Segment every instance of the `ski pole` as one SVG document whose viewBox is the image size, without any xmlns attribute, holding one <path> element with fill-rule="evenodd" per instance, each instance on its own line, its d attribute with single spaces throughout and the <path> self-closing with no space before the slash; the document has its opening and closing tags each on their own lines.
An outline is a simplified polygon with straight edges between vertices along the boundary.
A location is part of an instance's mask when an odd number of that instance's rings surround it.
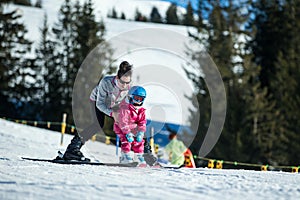
<svg viewBox="0 0 300 200">
<path fill-rule="evenodd" d="M 119 137 L 120 136 L 116 135 L 116 156 L 118 156 L 118 152 L 119 142 Z"/>
</svg>

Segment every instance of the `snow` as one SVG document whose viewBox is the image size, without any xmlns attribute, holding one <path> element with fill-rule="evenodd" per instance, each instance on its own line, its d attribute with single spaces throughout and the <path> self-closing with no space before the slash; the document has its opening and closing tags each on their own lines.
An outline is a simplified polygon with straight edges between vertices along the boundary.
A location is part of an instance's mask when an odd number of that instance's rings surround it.
<svg viewBox="0 0 300 200">
<path fill-rule="evenodd" d="M 115 9 L 119 18 L 122 12 L 126 15 L 126 19 L 134 20 L 136 9 L 137 9 L 144 15 L 148 17 L 150 16 L 151 11 L 154 6 L 158 8 L 161 15 L 164 18 L 167 10 L 171 3 L 162 1 L 152 0 L 105 0 L 97 1 L 94 0 L 93 2 L 96 9 L 95 10 L 96 18 L 102 18 L 106 19 L 107 15 L 110 14 L 113 8 Z M 44 0 L 42 6 L 43 10 L 47 13 L 48 16 L 56 16 L 49 18 L 49 23 L 52 24 L 57 21 L 57 14 L 62 3 L 62 0 Z M 180 12 L 182 12 L 186 9 L 180 8 L 179 9 Z M 82 3 L 87 0 L 78 0 Z M 75 2 L 75 0 L 72 1 Z"/>
<path fill-rule="evenodd" d="M 8 200 L 13 199 L 124 199 L 228 199 L 300 199 L 300 178 L 298 174 L 283 172 L 235 170 L 222 170 L 202 168 L 190 169 L 191 168 L 174 169 L 130 168 L 80 165 L 61 165 L 52 163 L 25 161 L 20 157 L 55 158 L 57 150 L 64 150 L 71 139 L 70 135 L 65 134 L 63 147 L 60 143 L 60 133 L 10 122 L 0 119 L 0 139 L 1 143 L 0 154 L 0 199 Z M 84 154 L 94 160 L 98 159 L 104 162 L 118 162 L 115 153 L 115 147 L 101 143 L 88 141 L 82 149 Z"/>
</svg>

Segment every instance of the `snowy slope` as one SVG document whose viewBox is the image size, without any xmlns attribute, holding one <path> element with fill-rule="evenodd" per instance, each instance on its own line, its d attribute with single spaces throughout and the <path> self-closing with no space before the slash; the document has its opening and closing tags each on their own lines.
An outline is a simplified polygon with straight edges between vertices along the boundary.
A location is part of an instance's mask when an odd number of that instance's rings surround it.
<svg viewBox="0 0 300 200">
<path fill-rule="evenodd" d="M 109 18 L 106 17 L 113 7 L 119 15 L 124 12 L 128 20 L 133 20 L 137 8 L 143 15 L 149 16 L 151 12 L 153 6 L 156 6 L 163 17 L 165 17 L 166 11 L 170 4 L 169 2 L 145 0 L 97 0 L 92 2 L 94 2 L 95 12 L 97 20 L 101 18 L 103 19 L 107 27 L 108 32 L 107 37 L 111 37 L 111 36 L 124 31 L 132 30 L 132 29 L 148 27 L 148 23 L 142 23 L 132 24 L 129 26 L 116 26 L 119 24 L 110 23 Z M 27 38 L 32 41 L 37 42 L 40 37 L 39 28 L 41 28 L 43 24 L 43 20 L 45 13 L 48 17 L 48 23 L 50 27 L 54 25 L 58 20 L 58 13 L 63 1 L 59 0 L 43 0 L 42 9 L 32 7 L 10 4 L 4 6 L 5 12 L 11 11 L 18 8 L 22 16 L 22 20 L 25 24 L 28 30 L 28 34 Z M 168 26 L 171 27 L 175 27 L 172 29 L 183 29 L 179 26 Z M 80 0 L 81 3 L 85 2 L 85 0 Z M 33 5 L 36 1 L 32 0 Z M 76 2 L 75 0 L 72 2 Z M 184 11 L 182 8 L 182 12 Z"/>
<path fill-rule="evenodd" d="M 251 199 L 300 199 L 300 178 L 299 174 L 280 172 L 267 172 L 236 170 L 220 170 L 199 168 L 195 169 L 178 169 L 180 170 L 141 168 L 125 168 L 98 166 L 84 166 L 60 165 L 51 163 L 35 162 L 22 160 L 21 156 L 45 158 L 54 158 L 57 150 L 64 150 L 71 137 L 66 134 L 63 147 L 59 145 L 60 137 L 59 133 L 9 122 L 0 119 L 0 139 L 1 143 L 0 152 L 0 199 L 6 200 L 15 199 L 58 199 L 171 199 Z M 88 147 L 83 147 L 83 151 L 86 156 L 104 161 L 117 161 L 114 147 L 99 143 L 88 142 Z"/>
<path fill-rule="evenodd" d="M 94 0 L 93 3 L 94 3 L 96 18 L 98 19 L 102 18 L 105 20 L 110 12 L 114 8 L 119 16 L 119 18 L 122 12 L 125 14 L 127 20 L 134 20 L 136 9 L 137 9 L 144 15 L 148 17 L 150 16 L 151 11 L 153 7 L 157 7 L 162 17 L 164 18 L 167 10 L 171 3 L 167 2 L 154 0 L 100 0 Z M 62 0 L 44 0 L 42 5 L 44 5 L 42 9 L 33 8 L 41 11 L 46 13 L 49 17 L 49 24 L 54 24 L 57 20 L 57 14 L 62 3 Z M 182 8 L 178 8 L 180 14 L 186 11 Z M 17 5 L 22 9 L 27 10 L 28 7 L 21 6 Z M 87 0 L 78 0 L 83 3 Z M 75 2 L 75 0 L 72 1 Z"/>
</svg>

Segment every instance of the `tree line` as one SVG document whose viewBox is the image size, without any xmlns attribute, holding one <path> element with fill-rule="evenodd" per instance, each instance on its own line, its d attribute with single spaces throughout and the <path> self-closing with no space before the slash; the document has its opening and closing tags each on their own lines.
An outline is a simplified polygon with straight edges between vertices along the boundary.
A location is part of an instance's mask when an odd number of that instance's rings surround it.
<svg viewBox="0 0 300 200">
<path fill-rule="evenodd" d="M 177 5 L 173 3 L 170 4 L 165 14 L 165 17 L 163 17 L 156 6 L 152 7 L 151 11 L 148 16 L 140 11 L 137 7 L 134 14 L 134 21 L 146 22 L 159 23 L 177 25 L 179 25 L 194 26 L 196 21 L 194 17 L 194 15 L 195 11 L 194 11 L 190 2 L 189 1 L 187 5 L 186 12 L 183 14 L 179 13 Z M 119 15 L 114 6 L 111 11 L 108 13 L 107 17 L 111 18 L 120 19 L 126 20 L 126 16 L 124 12 L 122 12 Z"/>
</svg>

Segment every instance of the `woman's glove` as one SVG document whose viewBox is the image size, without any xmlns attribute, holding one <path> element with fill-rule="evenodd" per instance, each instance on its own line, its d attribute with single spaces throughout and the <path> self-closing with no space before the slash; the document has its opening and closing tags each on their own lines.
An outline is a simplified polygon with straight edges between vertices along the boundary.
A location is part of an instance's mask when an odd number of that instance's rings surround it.
<svg viewBox="0 0 300 200">
<path fill-rule="evenodd" d="M 127 135 L 126 133 L 126 138 L 129 143 L 132 143 L 134 140 L 134 134 L 132 133 L 128 133 Z"/>
<path fill-rule="evenodd" d="M 136 140 L 137 142 L 141 142 L 142 141 L 144 136 L 144 132 L 141 132 L 141 131 L 137 133 L 136 136 Z"/>
</svg>

